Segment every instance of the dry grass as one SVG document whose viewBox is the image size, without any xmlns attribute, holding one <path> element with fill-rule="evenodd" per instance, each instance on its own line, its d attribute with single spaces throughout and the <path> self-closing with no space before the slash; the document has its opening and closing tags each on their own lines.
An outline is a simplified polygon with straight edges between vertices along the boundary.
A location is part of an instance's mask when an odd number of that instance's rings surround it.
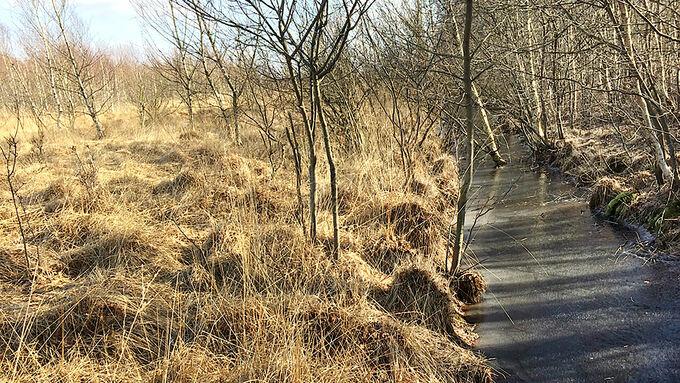
<svg viewBox="0 0 680 383">
<path fill-rule="evenodd" d="M 556 142 L 556 146 L 551 150 L 536 153 L 540 161 L 557 167 L 570 177 L 579 185 L 591 185 L 597 182 L 601 177 L 611 177 L 626 178 L 637 172 L 647 169 L 651 164 L 646 144 L 638 129 L 631 126 L 618 126 L 619 133 L 612 124 L 584 129 L 570 129 L 565 140 Z"/>
<path fill-rule="evenodd" d="M 311 245 L 297 222 L 295 180 L 289 157 L 273 176 L 256 132 L 244 131 L 244 147 L 232 147 L 220 132 L 208 127 L 189 133 L 166 125 L 136 129 L 132 113 L 106 118 L 107 137 L 100 141 L 89 140 L 92 134 L 84 120 L 66 132 L 48 132 L 43 159 L 30 155 L 31 126 L 20 132 L 20 182 L 32 260 L 40 253 L 39 273 L 34 281 L 28 280 L 20 241 L 6 186 L 2 185 L 0 211 L 0 381 L 19 382 L 311 382 L 488 382 L 492 376 L 483 359 L 468 348 L 476 336 L 463 318 L 456 293 L 440 275 L 442 222 L 451 217 L 457 192 L 457 175 L 454 160 L 428 145 L 413 183 L 404 187 L 400 164 L 384 150 L 385 140 L 373 132 L 360 153 L 339 157 L 341 232 L 341 258 L 333 263 L 329 256 L 331 224 L 325 166 L 321 165 L 319 244 Z M 93 170 L 81 165 L 91 159 Z"/>
</svg>

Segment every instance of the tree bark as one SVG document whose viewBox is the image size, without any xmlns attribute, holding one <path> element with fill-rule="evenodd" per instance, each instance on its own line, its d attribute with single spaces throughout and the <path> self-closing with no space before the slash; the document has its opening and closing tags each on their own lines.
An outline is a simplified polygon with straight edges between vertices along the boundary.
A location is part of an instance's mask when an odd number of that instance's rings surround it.
<svg viewBox="0 0 680 383">
<path fill-rule="evenodd" d="M 457 222 L 451 269 L 448 271 L 453 275 L 458 274 L 463 253 L 465 219 L 468 196 L 472 181 L 474 168 L 474 106 L 472 84 L 471 67 L 470 39 L 472 23 L 472 14 L 473 0 L 466 0 L 464 35 L 463 36 L 463 78 L 465 94 L 466 116 L 466 164 L 464 174 L 464 180 L 460 192 L 457 209 Z"/>
<path fill-rule="evenodd" d="M 619 50 L 623 53 L 629 68 L 636 80 L 636 96 L 645 121 L 647 125 L 647 129 L 643 129 L 643 133 L 651 144 L 654 151 L 655 159 L 664 179 L 671 179 L 673 176 L 665 157 L 665 151 L 659 140 L 654 133 L 656 129 L 651 110 L 652 106 L 647 98 L 651 96 L 647 90 L 641 73 L 637 65 L 634 54 L 632 42 L 631 20 L 628 12 L 623 3 L 619 4 L 618 12 L 625 21 L 626 25 L 625 27 L 622 21 L 617 19 L 612 5 L 607 1 L 605 4 L 605 9 L 615 28 L 614 28 L 619 46 Z"/>
<path fill-rule="evenodd" d="M 543 103 L 540 94 L 538 80 L 536 73 L 534 55 L 533 49 L 529 49 L 529 63 L 531 78 L 530 84 L 532 89 L 535 104 L 534 107 L 536 118 L 536 124 L 535 128 L 539 137 L 545 140 L 546 138 L 544 123 L 544 112 Z M 527 17 L 527 29 L 531 45 L 534 45 L 534 32 L 531 17 Z"/>
<path fill-rule="evenodd" d="M 489 118 L 480 93 L 477 87 L 472 83 L 472 90 L 474 95 L 474 99 L 480 111 L 484 125 L 484 131 L 487 136 L 489 151 L 494 161 L 498 166 L 504 166 L 507 162 L 502 157 L 498 149 L 495 136 L 491 127 Z M 453 25 L 457 42 L 459 47 L 460 53 L 464 55 L 463 44 L 461 39 L 457 22 L 455 18 L 455 14 L 453 6 L 453 1 L 449 1 L 450 16 L 454 24 Z"/>
<path fill-rule="evenodd" d="M 337 181 L 335 163 L 332 152 L 328 128 L 322 106 L 322 100 L 320 92 L 319 78 L 314 78 L 313 82 L 316 105 L 319 121 L 321 126 L 327 160 L 329 168 L 329 173 L 331 189 L 331 202 L 333 221 L 333 240 L 332 255 L 335 260 L 338 260 L 339 250 L 339 220 L 337 194 Z"/>
</svg>

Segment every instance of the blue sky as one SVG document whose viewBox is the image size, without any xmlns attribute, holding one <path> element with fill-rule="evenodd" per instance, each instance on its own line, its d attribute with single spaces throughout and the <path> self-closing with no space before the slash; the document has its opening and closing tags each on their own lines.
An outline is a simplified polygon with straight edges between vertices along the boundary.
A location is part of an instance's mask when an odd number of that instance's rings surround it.
<svg viewBox="0 0 680 383">
<path fill-rule="evenodd" d="M 78 15 L 89 28 L 90 34 L 95 41 L 111 46 L 116 46 L 122 44 L 132 44 L 138 46 L 143 45 L 143 39 L 140 24 L 134 8 L 129 0 L 70 0 L 69 3 L 73 5 Z M 17 28 L 17 4 L 25 0 L 0 0 L 0 23 L 12 29 Z"/>
</svg>

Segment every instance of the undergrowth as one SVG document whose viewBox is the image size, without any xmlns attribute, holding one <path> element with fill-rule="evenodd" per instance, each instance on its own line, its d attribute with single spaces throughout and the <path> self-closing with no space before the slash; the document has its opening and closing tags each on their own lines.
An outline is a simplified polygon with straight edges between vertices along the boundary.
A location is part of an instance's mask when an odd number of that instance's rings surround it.
<svg viewBox="0 0 680 383">
<path fill-rule="evenodd" d="M 488 382 L 492 375 L 484 360 L 469 348 L 476 337 L 461 310 L 462 303 L 478 300 L 480 284 L 471 276 L 464 285 L 451 285 L 439 274 L 443 257 L 442 227 L 454 213 L 458 185 L 455 160 L 431 144 L 424 150 L 412 184 L 404 186 L 398 156 L 385 156 L 380 137 L 367 137 L 361 153 L 339 157 L 340 257 L 335 263 L 330 255 L 331 226 L 329 185 L 319 184 L 319 243 L 311 244 L 300 227 L 292 159 L 282 157 L 283 165 L 273 173 L 268 162 L 260 159 L 257 132 L 244 133 L 244 147 L 232 146 L 213 131 L 195 131 L 189 139 L 158 131 L 136 135 L 134 140 L 110 130 L 108 138 L 96 142 L 48 134 L 40 162 L 25 156 L 21 163 L 21 194 L 30 231 L 28 249 L 33 260 L 40 256 L 36 279 L 28 281 L 21 245 L 5 188 L 0 209 L 0 345 L 0 380 L 15 382 L 248 382 Z"/>
</svg>

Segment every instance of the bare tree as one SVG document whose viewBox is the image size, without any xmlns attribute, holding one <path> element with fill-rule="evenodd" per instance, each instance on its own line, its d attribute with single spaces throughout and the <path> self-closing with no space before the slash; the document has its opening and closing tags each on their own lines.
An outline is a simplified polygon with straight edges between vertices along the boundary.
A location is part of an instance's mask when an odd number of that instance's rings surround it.
<svg viewBox="0 0 680 383">
<path fill-rule="evenodd" d="M 81 49 L 85 50 L 85 42 L 76 40 L 73 34 L 68 32 L 65 20 L 68 10 L 66 0 L 50 0 L 52 5 L 53 14 L 52 15 L 58 26 L 60 35 L 67 53 L 67 57 L 71 71 L 70 75 L 77 86 L 78 92 L 87 109 L 89 115 L 94 123 L 98 139 L 104 138 L 103 129 L 98 117 L 99 111 L 95 102 L 95 94 L 102 88 L 94 89 L 93 84 L 94 77 L 87 71 L 93 64 L 95 58 L 89 56 L 86 51 L 81 62 L 76 58 L 75 47 L 77 43 Z"/>
<path fill-rule="evenodd" d="M 15 132 L 5 139 L 5 145 L 0 146 L 0 154 L 2 154 L 5 164 L 5 179 L 11 195 L 16 219 L 17 219 L 20 234 L 22 241 L 23 248 L 26 264 L 27 277 L 30 279 L 30 274 L 31 264 L 27 244 L 27 240 L 23 222 L 19 208 L 20 203 L 16 183 L 17 160 L 18 154 L 18 144 L 16 139 L 18 130 L 21 123 L 18 120 L 17 125 L 17 129 Z"/>
<path fill-rule="evenodd" d="M 51 19 L 49 12 L 45 7 L 44 2 L 37 0 L 32 0 L 23 4 L 23 19 L 25 20 L 26 34 L 37 36 L 39 40 L 40 45 L 32 49 L 26 49 L 31 56 L 42 68 L 47 74 L 51 95 L 55 104 L 57 114 L 55 118 L 58 130 L 62 128 L 62 117 L 64 112 L 57 84 L 57 69 L 54 56 L 54 46 L 57 39 L 48 24 Z"/>
<path fill-rule="evenodd" d="M 189 0 L 182 0 L 186 7 L 224 26 L 238 30 L 259 41 L 269 50 L 272 58 L 279 58 L 282 70 L 279 75 L 288 80 L 295 97 L 297 110 L 303 123 L 308 148 L 310 229 L 309 234 L 312 240 L 316 241 L 316 133 L 317 123 L 321 128 L 331 187 L 331 199 L 334 237 L 332 252 L 337 259 L 339 247 L 339 225 L 337 193 L 337 173 L 334 160 L 329 125 L 325 115 L 323 91 L 324 85 L 323 80 L 332 71 L 347 43 L 351 32 L 356 28 L 361 17 L 367 10 L 372 1 L 360 0 L 344 0 L 335 2 L 328 0 L 297 2 L 289 3 L 271 0 L 264 1 L 242 0 L 228 1 L 223 9 L 217 4 L 201 5 Z"/>
<path fill-rule="evenodd" d="M 232 130 L 227 130 L 237 144 L 242 144 L 239 126 L 239 101 L 250 80 L 256 55 L 257 38 L 252 45 L 254 49 L 248 54 L 248 47 L 241 43 L 238 35 L 240 31 L 235 29 L 236 36 L 225 36 L 220 38 L 214 22 L 210 22 L 202 12 L 195 12 L 199 34 L 199 55 L 202 67 L 207 81 L 225 124 L 229 124 L 231 119 Z M 223 99 L 223 93 L 219 81 L 213 79 L 212 73 L 216 70 L 218 71 L 219 77 L 228 88 L 231 100 L 231 118 L 226 104 Z M 191 0 L 192 7 L 198 9 L 201 5 L 199 0 Z M 231 40 L 231 44 L 226 43 L 227 39 Z M 206 38 L 209 44 L 206 48 Z"/>
<path fill-rule="evenodd" d="M 466 133 L 466 149 L 464 169 L 464 177 L 458 201 L 456 231 L 451 263 L 451 267 L 448 266 L 448 255 L 446 261 L 446 270 L 455 276 L 458 272 L 463 254 L 465 217 L 467 209 L 468 195 L 472 183 L 474 167 L 474 120 L 475 108 L 474 93 L 472 88 L 473 82 L 471 71 L 471 67 L 472 55 L 470 45 L 472 30 L 473 4 L 473 0 L 465 0 L 465 22 L 462 42 L 463 64 L 464 103 L 466 110 L 466 117 L 465 121 Z"/>
<path fill-rule="evenodd" d="M 195 120 L 196 98 L 198 91 L 196 85 L 196 77 L 200 64 L 192 57 L 191 47 L 195 44 L 195 40 L 198 33 L 192 17 L 185 10 L 176 8 L 177 0 L 158 0 L 149 2 L 136 1 L 137 11 L 150 28 L 164 38 L 165 42 L 172 48 L 168 52 L 167 48 L 156 43 L 151 43 L 154 47 L 154 67 L 160 75 L 176 86 L 178 95 L 186 109 L 189 127 L 193 130 L 195 129 Z"/>
<path fill-rule="evenodd" d="M 398 10 L 390 8 L 381 9 L 380 16 L 381 24 L 375 23 L 367 35 L 375 54 L 375 62 L 372 69 L 372 74 L 377 80 L 377 86 L 369 86 L 372 95 L 392 126 L 392 136 L 398 146 L 406 186 L 413 180 L 415 152 L 419 150 L 430 132 L 438 121 L 442 107 L 442 98 L 438 91 L 442 79 L 437 70 L 437 53 L 432 40 L 427 34 L 428 24 L 432 24 L 431 15 L 425 15 L 426 11 L 422 2 L 414 2 L 410 8 L 405 6 Z"/>
<path fill-rule="evenodd" d="M 506 164 L 500 153 L 496 142 L 496 138 L 491 125 L 489 116 L 484 104 L 480 91 L 473 81 L 471 88 L 474 96 L 474 100 L 478 107 L 481 115 L 485 133 L 487 137 L 487 144 L 491 155 L 494 161 L 498 166 L 502 166 Z M 456 19 L 454 5 L 452 0 L 448 0 L 448 10 L 450 14 L 446 19 L 451 21 L 452 25 L 448 26 L 453 30 L 460 54 L 464 57 L 465 53 L 463 47 L 463 42 L 460 35 L 459 26 Z"/>
</svg>

